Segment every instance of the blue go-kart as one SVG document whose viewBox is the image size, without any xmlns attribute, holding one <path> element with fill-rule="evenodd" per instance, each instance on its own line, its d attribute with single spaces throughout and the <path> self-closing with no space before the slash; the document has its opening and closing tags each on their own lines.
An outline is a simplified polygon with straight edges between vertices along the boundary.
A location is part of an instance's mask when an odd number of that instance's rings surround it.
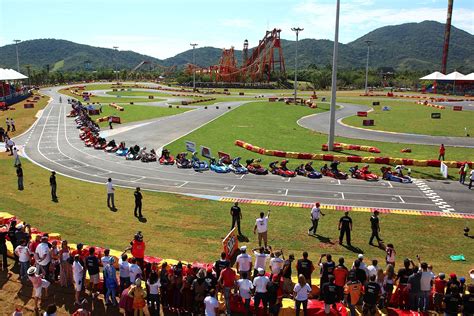
<svg viewBox="0 0 474 316">
<path fill-rule="evenodd" d="M 211 170 L 217 173 L 228 173 L 231 171 L 229 167 L 225 164 L 222 161 L 222 159 L 216 160 L 215 158 L 211 158 L 210 161 L 210 170 Z"/>
<path fill-rule="evenodd" d="M 209 166 L 207 162 L 199 160 L 199 159 L 197 156 L 197 152 L 194 152 L 191 159 L 192 164 L 192 168 L 197 172 L 200 172 L 209 170 Z"/>
<path fill-rule="evenodd" d="M 241 157 L 237 157 L 232 160 L 230 165 L 229 166 L 230 171 L 234 172 L 236 174 L 246 174 L 248 173 L 248 169 L 241 164 L 240 163 Z"/>
</svg>

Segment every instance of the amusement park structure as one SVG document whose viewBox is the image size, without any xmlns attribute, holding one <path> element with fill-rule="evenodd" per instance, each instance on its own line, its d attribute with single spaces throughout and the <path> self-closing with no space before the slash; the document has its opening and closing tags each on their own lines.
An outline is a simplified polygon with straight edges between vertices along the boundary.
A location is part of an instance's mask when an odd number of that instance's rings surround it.
<svg viewBox="0 0 474 316">
<path fill-rule="evenodd" d="M 249 55 L 248 40 L 245 39 L 242 54 L 242 61 L 240 66 L 238 66 L 233 47 L 229 49 L 223 49 L 218 65 L 213 65 L 208 68 L 203 68 L 189 63 L 186 68 L 186 73 L 191 74 L 195 72 L 202 75 L 206 74 L 210 76 L 211 81 L 220 82 L 269 82 L 273 73 L 285 74 L 285 66 L 283 54 L 281 46 L 280 35 L 281 29 L 275 29 L 267 31 L 264 37 Z"/>
</svg>

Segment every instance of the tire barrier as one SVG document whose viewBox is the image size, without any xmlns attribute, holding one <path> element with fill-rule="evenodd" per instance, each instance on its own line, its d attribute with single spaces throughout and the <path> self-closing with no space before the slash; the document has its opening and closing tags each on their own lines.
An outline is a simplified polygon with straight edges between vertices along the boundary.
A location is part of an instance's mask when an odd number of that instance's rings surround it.
<svg viewBox="0 0 474 316">
<path fill-rule="evenodd" d="M 189 101 L 184 101 L 186 100 L 181 101 L 181 105 L 187 105 L 199 103 L 213 101 L 217 99 L 215 98 L 208 98 L 204 99 Z"/>
<path fill-rule="evenodd" d="M 398 95 L 391 92 L 389 92 L 385 94 L 377 93 L 361 94 L 358 96 L 373 97 L 382 97 L 399 98 L 420 99 L 428 100 L 434 102 L 452 102 L 467 101 L 471 101 L 473 100 L 472 96 L 471 98 L 457 98 L 435 97 L 431 97 L 424 95 Z"/>
<path fill-rule="evenodd" d="M 374 153 L 378 153 L 382 152 L 376 147 L 371 146 L 357 145 L 342 143 L 334 143 L 334 147 L 333 151 L 351 150 L 358 151 L 362 151 Z M 328 145 L 323 143 L 322 148 L 323 151 L 328 151 Z"/>
<path fill-rule="evenodd" d="M 445 109 L 445 106 L 443 106 L 431 103 L 426 100 L 424 101 L 418 101 L 414 103 L 422 105 L 429 107 L 440 109 Z"/>
<path fill-rule="evenodd" d="M 124 111 L 124 108 L 120 106 L 119 106 L 115 103 L 110 103 L 109 106 L 114 108 L 120 111 Z"/>
<path fill-rule="evenodd" d="M 349 156 L 344 155 L 322 154 L 311 153 L 289 152 L 277 150 L 270 150 L 246 143 L 241 140 L 236 140 L 234 144 L 245 149 L 262 155 L 296 159 L 312 160 L 333 161 L 361 163 L 365 163 L 393 165 L 400 165 L 426 167 L 440 167 L 442 161 L 438 160 L 423 160 L 402 158 L 384 157 L 371 157 Z M 468 164 L 471 169 L 474 165 L 474 162 L 470 161 L 443 161 L 449 168 L 460 168 L 464 163 Z"/>
</svg>

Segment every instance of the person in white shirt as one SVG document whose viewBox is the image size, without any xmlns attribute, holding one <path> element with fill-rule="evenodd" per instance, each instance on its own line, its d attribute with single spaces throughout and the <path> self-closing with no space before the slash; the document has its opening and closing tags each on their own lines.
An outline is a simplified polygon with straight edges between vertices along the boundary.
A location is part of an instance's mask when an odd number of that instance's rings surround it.
<svg viewBox="0 0 474 316">
<path fill-rule="evenodd" d="M 270 261 L 271 274 L 274 275 L 279 275 L 283 267 L 284 261 L 280 256 L 282 255 L 283 251 L 283 250 L 279 251 L 276 251 L 275 253 L 275 257 L 271 258 Z"/>
<path fill-rule="evenodd" d="M 135 282 L 136 278 L 142 275 L 142 271 L 140 267 L 137 265 L 137 261 L 136 258 L 132 258 L 131 261 L 131 263 L 129 269 L 129 273 L 130 281 L 133 285 Z"/>
<path fill-rule="evenodd" d="M 324 216 L 326 215 L 320 211 L 320 203 L 317 202 L 317 204 L 316 202 L 311 210 L 311 216 L 312 226 L 310 227 L 308 231 L 308 235 L 316 235 L 316 233 L 319 221 L 321 215 Z M 310 232 L 313 231 L 312 233 Z"/>
<path fill-rule="evenodd" d="M 472 187 L 472 185 L 474 181 L 474 168 L 472 171 L 471 169 L 470 176 L 470 182 L 468 187 L 469 187 L 470 190 Z"/>
<path fill-rule="evenodd" d="M 373 275 L 377 276 L 378 266 L 378 260 L 374 259 L 373 261 L 372 259 L 372 265 L 367 266 L 368 277 L 371 278 L 369 277 Z"/>
<path fill-rule="evenodd" d="M 214 316 L 218 315 L 218 311 L 219 303 L 215 297 L 215 291 L 216 290 L 212 289 L 209 291 L 209 295 L 204 299 L 205 311 L 205 316 Z"/>
<path fill-rule="evenodd" d="M 117 210 L 114 203 L 114 196 L 115 188 L 113 187 L 112 180 L 111 178 L 108 178 L 108 181 L 106 185 L 107 187 L 107 206 L 112 210 Z"/>
<path fill-rule="evenodd" d="M 49 276 L 50 271 L 49 266 L 51 262 L 51 258 L 50 249 L 48 243 L 48 237 L 44 236 L 41 238 L 41 242 L 37 247 L 35 251 L 37 258 L 37 263 L 39 266 L 40 273 L 44 275 L 46 280 L 50 280 Z"/>
<path fill-rule="evenodd" d="M 268 222 L 270 214 L 270 210 L 268 210 L 267 215 L 265 217 L 264 212 L 260 212 L 260 217 L 256 219 L 256 222 L 254 228 L 254 234 L 258 232 L 258 236 L 259 248 L 262 244 L 262 240 L 263 240 L 265 248 L 267 248 L 267 243 L 268 237 L 267 233 L 268 229 Z"/>
<path fill-rule="evenodd" d="M 19 156 L 17 147 L 15 147 L 17 146 L 13 147 L 13 151 L 14 163 L 14 167 L 16 167 L 16 166 L 21 164 L 21 162 Z"/>
<path fill-rule="evenodd" d="M 153 271 L 150 274 L 149 278 L 146 283 L 147 283 L 149 290 L 149 295 L 147 295 L 147 299 L 149 308 L 150 315 L 159 315 L 160 307 L 159 292 L 161 285 L 157 272 Z"/>
<path fill-rule="evenodd" d="M 254 288 L 255 286 L 254 306 L 259 306 L 261 301 L 262 301 L 264 310 L 264 314 L 266 314 L 267 309 L 268 305 L 268 298 L 267 287 L 270 282 L 269 278 L 263 274 L 265 274 L 265 273 L 264 269 L 260 268 L 258 268 L 258 276 L 254 278 L 253 282 Z"/>
<path fill-rule="evenodd" d="M 250 313 L 250 309 L 251 291 L 254 287 L 252 282 L 248 279 L 249 276 L 247 272 L 244 272 L 240 273 L 241 278 L 237 282 L 236 280 L 237 289 L 238 287 L 240 297 L 244 299 L 244 305 L 248 316 Z"/>
<path fill-rule="evenodd" d="M 426 312 L 428 309 L 430 301 L 430 296 L 433 283 L 433 278 L 432 273 L 428 271 L 428 263 L 424 262 L 420 264 L 421 269 L 420 288 L 421 293 L 419 300 L 419 308 L 422 312 Z"/>
<path fill-rule="evenodd" d="M 13 118 L 10 118 L 11 131 L 14 132 L 16 131 L 15 122 Z"/>
<path fill-rule="evenodd" d="M 80 262 L 79 254 L 74 255 L 74 261 L 72 267 L 73 272 L 73 276 L 75 291 L 75 303 L 76 305 L 80 305 L 80 294 L 82 290 L 83 283 L 84 269 Z"/>
<path fill-rule="evenodd" d="M 130 279 L 130 265 L 127 259 L 128 259 L 128 255 L 124 253 L 119 260 L 119 270 L 120 286 L 121 292 L 131 284 Z"/>
<path fill-rule="evenodd" d="M 257 248 L 253 249 L 253 252 L 255 256 L 254 267 L 254 277 L 257 276 L 259 267 L 260 268 L 264 270 L 265 270 L 266 265 L 266 261 L 270 258 L 270 254 L 265 253 L 265 248 L 263 247 L 259 247 L 261 248 Z"/>
<path fill-rule="evenodd" d="M 309 294 L 310 294 L 312 290 L 310 285 L 306 282 L 306 279 L 301 273 L 298 278 L 298 282 L 295 286 L 293 292 L 293 297 L 295 301 L 295 305 L 296 315 L 299 315 L 299 313 L 301 305 L 303 306 L 303 312 L 305 316 L 307 313 L 307 306 Z"/>
<path fill-rule="evenodd" d="M 30 255 L 31 253 L 27 245 L 27 241 L 23 239 L 20 241 L 20 245 L 17 246 L 15 250 L 15 254 L 17 255 L 19 259 L 20 269 L 20 277 L 22 281 L 24 281 L 29 278 L 28 277 L 27 273 L 28 269 L 30 266 Z"/>
<path fill-rule="evenodd" d="M 104 268 L 108 262 L 109 263 L 111 258 L 113 258 L 110 255 L 110 249 L 104 249 L 104 256 L 102 256 L 100 260 L 101 260 L 101 263 Z"/>
<path fill-rule="evenodd" d="M 241 276 L 245 271 L 249 276 L 251 270 L 252 260 L 251 256 L 246 253 L 247 246 L 243 246 L 241 247 L 240 248 L 241 254 L 238 255 L 236 259 L 236 266 L 237 270 Z"/>
</svg>

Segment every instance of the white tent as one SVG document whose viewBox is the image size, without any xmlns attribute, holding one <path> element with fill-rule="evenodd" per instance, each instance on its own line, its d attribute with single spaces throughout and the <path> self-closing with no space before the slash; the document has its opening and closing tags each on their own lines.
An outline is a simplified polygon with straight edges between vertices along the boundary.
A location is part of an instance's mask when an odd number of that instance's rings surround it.
<svg viewBox="0 0 474 316">
<path fill-rule="evenodd" d="M 446 75 L 443 74 L 437 71 L 421 78 L 419 79 L 422 80 L 444 80 L 446 76 Z"/>
<path fill-rule="evenodd" d="M 467 75 L 466 75 L 461 79 L 459 80 L 462 81 L 474 81 L 474 72 L 472 73 L 471 73 Z"/>
<path fill-rule="evenodd" d="M 6 69 L 0 68 L 0 80 L 16 80 L 27 79 L 28 77 L 12 69 Z"/>
<path fill-rule="evenodd" d="M 446 75 L 444 79 L 440 79 L 440 80 L 444 80 L 455 81 L 462 80 L 465 76 L 462 74 L 456 71 L 455 71 L 451 73 L 447 75 Z"/>
</svg>

